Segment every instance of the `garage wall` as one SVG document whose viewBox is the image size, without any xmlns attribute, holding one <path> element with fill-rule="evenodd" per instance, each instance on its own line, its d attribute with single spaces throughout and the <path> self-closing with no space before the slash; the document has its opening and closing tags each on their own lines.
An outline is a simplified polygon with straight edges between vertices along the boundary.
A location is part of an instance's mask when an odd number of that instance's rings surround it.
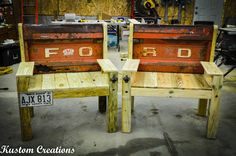
<svg viewBox="0 0 236 156">
<path fill-rule="evenodd" d="M 182 9 L 182 17 L 181 24 L 192 24 L 194 14 L 194 10 L 195 0 L 192 0 L 191 3 L 187 3 L 186 7 Z M 168 7 L 168 22 L 164 22 L 164 20 L 161 20 L 161 24 L 170 24 L 172 19 L 177 19 L 178 17 L 178 6 L 176 6 L 172 4 Z M 159 16 L 163 19 L 164 19 L 165 7 L 161 5 L 161 1 L 162 0 L 157 0 L 158 4 L 160 4 L 160 6 L 157 9 Z"/>
<path fill-rule="evenodd" d="M 39 0 L 39 15 L 44 16 L 53 16 L 57 15 L 62 16 L 66 13 L 76 13 L 77 15 L 84 16 L 96 16 L 100 13 L 103 13 L 114 16 L 130 16 L 131 3 L 130 0 Z M 182 10 L 182 24 L 192 24 L 193 18 L 194 6 L 195 0 L 192 0 L 192 2 L 187 4 L 185 8 L 183 9 Z M 168 22 L 165 23 L 164 20 L 161 21 L 162 25 L 164 23 L 166 24 L 171 22 L 172 19 L 177 19 L 178 17 L 178 6 L 173 5 L 171 4 L 168 8 Z M 164 18 L 165 7 L 160 4 L 161 0 L 155 0 L 161 5 L 156 9 L 163 20 L 163 16 Z M 26 8 L 29 9 L 24 11 L 29 14 L 34 14 L 34 12 L 33 8 Z M 32 0 L 24 0 L 27 1 L 34 1 Z"/>
<path fill-rule="evenodd" d="M 58 12 L 58 15 L 63 15 L 66 13 L 76 13 L 77 15 L 84 16 L 95 16 L 99 14 L 99 13 L 103 13 L 108 14 L 114 16 L 129 16 L 130 14 L 130 4 L 129 0 L 39 0 L 39 13 L 42 15 L 54 15 Z"/>
<path fill-rule="evenodd" d="M 230 18 L 235 18 L 236 21 L 236 10 L 235 12 L 236 8 L 236 0 L 225 0 L 224 7 L 223 23 L 224 24 L 227 19 Z"/>
</svg>

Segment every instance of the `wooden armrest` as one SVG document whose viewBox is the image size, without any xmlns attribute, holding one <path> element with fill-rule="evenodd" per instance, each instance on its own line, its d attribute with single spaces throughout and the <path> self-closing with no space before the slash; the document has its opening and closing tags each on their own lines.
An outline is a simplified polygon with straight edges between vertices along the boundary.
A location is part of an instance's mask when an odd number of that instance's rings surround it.
<svg viewBox="0 0 236 156">
<path fill-rule="evenodd" d="M 34 66 L 34 62 L 21 62 L 17 71 L 16 75 L 17 77 L 24 76 L 32 76 L 33 74 Z"/>
<path fill-rule="evenodd" d="M 135 24 L 140 24 L 140 22 L 135 19 L 128 19 L 129 22 Z"/>
<path fill-rule="evenodd" d="M 125 64 L 122 69 L 122 71 L 135 72 L 137 72 L 140 61 L 139 59 L 128 59 L 125 63 Z"/>
<path fill-rule="evenodd" d="M 217 67 L 215 63 L 211 62 L 201 62 L 202 67 L 203 67 L 205 72 L 207 73 L 205 74 L 212 75 L 223 75 L 222 71 Z"/>
<path fill-rule="evenodd" d="M 109 59 L 97 59 L 98 64 L 99 64 L 102 69 L 103 72 L 118 72 L 118 70 L 114 65 Z"/>
</svg>

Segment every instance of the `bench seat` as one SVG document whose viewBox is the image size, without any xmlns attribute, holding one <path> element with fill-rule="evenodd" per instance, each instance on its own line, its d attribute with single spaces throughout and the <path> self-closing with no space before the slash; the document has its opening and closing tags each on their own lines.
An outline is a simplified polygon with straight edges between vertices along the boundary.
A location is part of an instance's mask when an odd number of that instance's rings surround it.
<svg viewBox="0 0 236 156">
<path fill-rule="evenodd" d="M 204 75 L 198 74 L 194 74 L 172 73 L 150 72 L 135 72 L 137 73 L 132 73 L 131 78 L 131 96 L 149 96 L 170 97 L 195 98 L 209 99 L 212 95 L 212 89 L 205 80 Z"/>
<path fill-rule="evenodd" d="M 109 95 L 109 86 L 108 75 L 107 73 L 97 72 L 78 72 L 76 73 L 66 73 L 44 74 L 36 74 L 32 76 L 29 77 L 29 83 L 28 90 L 26 91 L 30 92 L 45 91 L 45 90 L 53 92 L 54 98 L 71 98 L 75 97 L 94 96 L 105 96 Z"/>
<path fill-rule="evenodd" d="M 149 88 L 165 88 L 184 89 L 196 89 L 211 90 L 211 88 L 207 83 L 205 80 L 203 75 L 201 74 L 190 74 L 176 73 L 172 73 L 152 72 L 137 72 L 132 74 L 131 82 L 131 86 L 134 87 L 139 87 L 144 88 L 142 87 Z"/>
</svg>

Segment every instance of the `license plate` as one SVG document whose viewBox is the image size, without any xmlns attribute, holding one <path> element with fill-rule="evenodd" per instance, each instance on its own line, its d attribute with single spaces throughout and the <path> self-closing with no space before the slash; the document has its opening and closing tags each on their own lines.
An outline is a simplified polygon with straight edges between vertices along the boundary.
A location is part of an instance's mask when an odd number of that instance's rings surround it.
<svg viewBox="0 0 236 156">
<path fill-rule="evenodd" d="M 43 92 L 24 93 L 20 93 L 19 97 L 20 99 L 20 106 L 22 107 L 26 107 L 39 106 L 52 105 L 53 103 L 52 92 L 48 91 L 45 91 Z"/>
</svg>

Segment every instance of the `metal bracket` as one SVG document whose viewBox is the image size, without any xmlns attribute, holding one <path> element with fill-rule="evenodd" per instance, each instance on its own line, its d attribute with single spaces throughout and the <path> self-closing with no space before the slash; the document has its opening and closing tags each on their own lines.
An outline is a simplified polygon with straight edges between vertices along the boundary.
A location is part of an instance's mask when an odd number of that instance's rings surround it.
<svg viewBox="0 0 236 156">
<path fill-rule="evenodd" d="M 113 82 L 111 83 L 115 83 L 118 79 L 114 74 L 113 76 L 110 80 Z"/>
<path fill-rule="evenodd" d="M 125 82 L 126 83 L 128 83 L 130 80 L 130 76 L 129 78 L 126 74 L 125 78 L 124 76 L 123 79 Z"/>
</svg>

